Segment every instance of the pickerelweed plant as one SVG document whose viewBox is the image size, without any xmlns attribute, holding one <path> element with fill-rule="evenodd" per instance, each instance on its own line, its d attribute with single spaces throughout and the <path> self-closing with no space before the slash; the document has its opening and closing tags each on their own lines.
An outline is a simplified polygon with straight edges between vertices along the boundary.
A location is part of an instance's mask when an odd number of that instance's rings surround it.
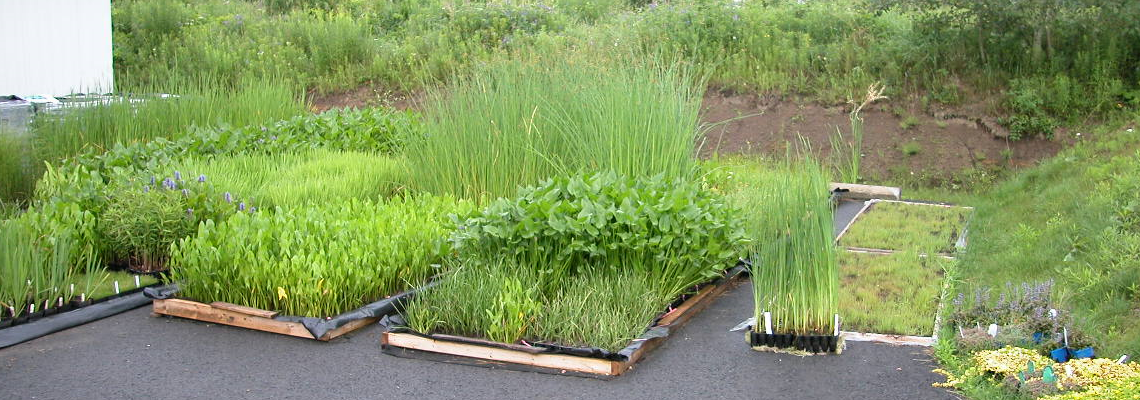
<svg viewBox="0 0 1140 400">
<path fill-rule="evenodd" d="M 220 301 L 279 312 L 286 315 L 318 317 L 335 316 L 381 298 L 422 284 L 437 271 L 434 266 L 450 253 L 450 247 L 445 239 L 452 228 L 448 214 L 467 214 L 468 203 L 441 197 L 417 197 L 380 202 L 354 200 L 286 209 L 279 208 L 274 212 L 238 213 L 223 222 L 206 221 L 200 224 L 196 234 L 172 246 L 171 269 L 173 279 L 180 282 L 180 296 L 203 302 Z"/>
<path fill-rule="evenodd" d="M 692 182 L 658 177 L 638 179 L 622 178 L 610 172 L 550 179 L 519 191 L 515 199 L 500 198 L 469 218 L 460 218 L 452 240 L 460 261 L 438 286 L 418 296 L 405 312 L 410 326 L 421 332 L 444 332 L 482 337 L 502 342 L 529 341 L 591 346 L 617 350 L 642 333 L 671 301 L 701 283 L 718 277 L 735 262 L 744 237 L 733 211 L 721 197 Z"/>
<path fill-rule="evenodd" d="M 418 185 L 432 193 L 446 193 L 469 199 L 486 200 L 513 195 L 520 186 L 533 185 L 553 176 L 608 170 L 630 177 L 647 177 L 663 174 L 668 180 L 691 175 L 694 165 L 692 156 L 698 131 L 701 82 L 683 68 L 622 59 L 601 62 L 570 54 L 569 58 L 498 62 L 481 69 L 471 77 L 458 80 L 445 91 L 433 93 L 427 107 L 426 138 L 410 143 L 408 157 Z"/>
<path fill-rule="evenodd" d="M 838 309 L 838 257 L 833 235 L 833 213 L 828 193 L 828 178 L 824 169 L 812 160 L 790 163 L 762 174 L 756 186 L 739 194 L 752 204 L 744 211 L 761 213 L 749 218 L 747 229 L 753 242 L 751 249 L 752 273 L 757 331 L 765 332 L 763 313 L 771 313 L 772 333 L 792 333 L 806 335 L 833 335 L 836 328 L 834 318 Z"/>
</svg>

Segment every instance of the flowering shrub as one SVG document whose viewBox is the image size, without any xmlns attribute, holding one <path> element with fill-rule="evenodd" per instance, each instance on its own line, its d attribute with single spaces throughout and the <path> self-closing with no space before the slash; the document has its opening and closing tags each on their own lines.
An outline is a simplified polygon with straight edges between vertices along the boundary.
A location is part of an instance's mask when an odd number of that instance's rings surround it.
<svg viewBox="0 0 1140 400">
<path fill-rule="evenodd" d="M 979 351 L 970 358 L 970 366 L 959 376 L 943 370 L 934 370 L 947 376 L 947 382 L 934 384 L 941 387 L 957 387 L 968 381 L 981 378 L 992 377 L 1001 380 L 1006 386 L 1033 397 L 1052 394 L 1061 391 L 1065 393 L 1044 398 L 1053 400 L 1066 399 L 1136 399 L 1139 391 L 1128 391 L 1137 388 L 1140 381 L 1140 364 L 1132 363 L 1122 364 L 1110 359 L 1077 359 L 1062 363 L 1055 363 L 1032 349 L 1013 347 L 1006 347 L 1002 349 Z"/>
</svg>

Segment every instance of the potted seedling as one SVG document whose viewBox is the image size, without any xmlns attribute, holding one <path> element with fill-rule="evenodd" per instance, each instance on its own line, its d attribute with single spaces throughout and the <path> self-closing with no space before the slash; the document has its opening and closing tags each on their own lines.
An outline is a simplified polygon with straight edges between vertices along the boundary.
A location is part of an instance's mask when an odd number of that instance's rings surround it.
<svg viewBox="0 0 1140 400">
<path fill-rule="evenodd" d="M 747 338 L 751 346 L 759 350 L 791 350 L 812 353 L 839 353 L 842 349 L 839 332 L 839 318 L 837 313 L 838 257 L 832 234 L 832 212 L 827 195 L 827 180 L 822 168 L 808 160 L 771 175 L 763 187 L 768 188 L 764 200 L 769 213 L 756 229 L 752 273 L 756 323 Z"/>
</svg>

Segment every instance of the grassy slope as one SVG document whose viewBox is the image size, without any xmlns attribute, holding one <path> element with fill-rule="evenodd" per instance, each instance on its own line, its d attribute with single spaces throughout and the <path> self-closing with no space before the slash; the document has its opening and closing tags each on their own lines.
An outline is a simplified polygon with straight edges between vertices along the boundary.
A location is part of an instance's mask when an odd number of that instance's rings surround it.
<svg viewBox="0 0 1140 400">
<path fill-rule="evenodd" d="M 1063 303 L 1077 315 L 1079 329 L 1095 339 L 1098 356 L 1113 357 L 1140 352 L 1140 296 L 1137 260 L 1140 255 L 1140 230 L 1136 226 L 1134 191 L 1140 184 L 1140 132 L 1128 132 L 1116 124 L 1101 128 L 1099 141 L 1079 145 L 990 189 L 974 193 L 945 194 L 945 199 L 976 206 L 978 210 L 971 223 L 971 242 L 968 251 L 961 256 L 959 291 L 970 292 L 973 288 L 1054 279 Z M 943 358 L 944 363 L 955 364 L 954 358 Z M 934 190 L 923 195 L 938 195 Z"/>
</svg>

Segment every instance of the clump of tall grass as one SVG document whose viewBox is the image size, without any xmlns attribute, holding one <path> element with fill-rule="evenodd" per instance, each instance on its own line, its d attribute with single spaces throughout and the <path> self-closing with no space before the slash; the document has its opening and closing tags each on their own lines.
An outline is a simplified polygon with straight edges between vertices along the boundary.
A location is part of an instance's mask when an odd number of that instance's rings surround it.
<svg viewBox="0 0 1140 400">
<path fill-rule="evenodd" d="M 833 236 L 833 217 L 828 190 L 828 178 L 824 169 L 813 161 L 807 160 L 802 162 L 789 162 L 782 167 L 761 172 L 761 182 L 739 194 L 744 200 L 745 214 L 754 214 L 748 219 L 746 228 L 753 242 L 751 250 L 752 278 L 758 331 L 764 331 L 762 315 L 765 311 L 771 313 L 773 331 L 800 334 L 832 334 L 835 327 L 833 318 L 837 311 L 838 267 L 837 251 Z"/>
<path fill-rule="evenodd" d="M 35 179 L 35 171 L 39 169 L 37 165 L 33 165 L 30 145 L 26 137 L 7 132 L 0 128 L 0 202 L 7 202 L 18 203 L 26 201 L 32 197 Z"/>
<path fill-rule="evenodd" d="M 694 164 L 692 156 L 698 131 L 698 115 L 702 83 L 682 67 L 627 60 L 589 61 L 571 56 L 570 60 L 504 61 L 485 66 L 471 77 L 460 79 L 444 91 L 433 92 L 427 107 L 427 138 L 411 143 L 408 156 L 417 184 L 428 191 L 475 199 L 511 196 L 518 188 L 557 175 L 609 170 L 632 177 L 664 176 L 671 179 L 690 174 Z"/>
<path fill-rule="evenodd" d="M 304 105 L 295 93 L 295 88 L 287 82 L 278 80 L 250 82 L 234 91 L 207 84 L 189 84 L 152 88 L 157 92 L 172 92 L 177 97 L 130 96 L 98 104 L 63 108 L 54 112 L 38 115 L 33 121 L 30 132 L 34 139 L 38 159 L 53 162 L 85 152 L 101 153 L 111 149 L 117 144 L 127 145 L 159 138 L 170 138 L 183 133 L 193 126 L 213 126 L 226 124 L 241 126 L 285 118 L 304 113 Z"/>
<path fill-rule="evenodd" d="M 196 236 L 181 241 L 172 248 L 171 267 L 172 277 L 181 283 L 181 296 L 205 302 L 222 301 L 299 316 L 322 317 L 337 315 L 383 297 L 421 284 L 436 271 L 432 264 L 440 263 L 450 251 L 444 239 L 452 227 L 446 215 L 464 212 L 467 205 L 449 198 L 421 197 L 380 202 L 354 200 L 280 210 L 274 213 L 239 213 L 221 223 L 210 221 L 200 224 Z"/>
</svg>

